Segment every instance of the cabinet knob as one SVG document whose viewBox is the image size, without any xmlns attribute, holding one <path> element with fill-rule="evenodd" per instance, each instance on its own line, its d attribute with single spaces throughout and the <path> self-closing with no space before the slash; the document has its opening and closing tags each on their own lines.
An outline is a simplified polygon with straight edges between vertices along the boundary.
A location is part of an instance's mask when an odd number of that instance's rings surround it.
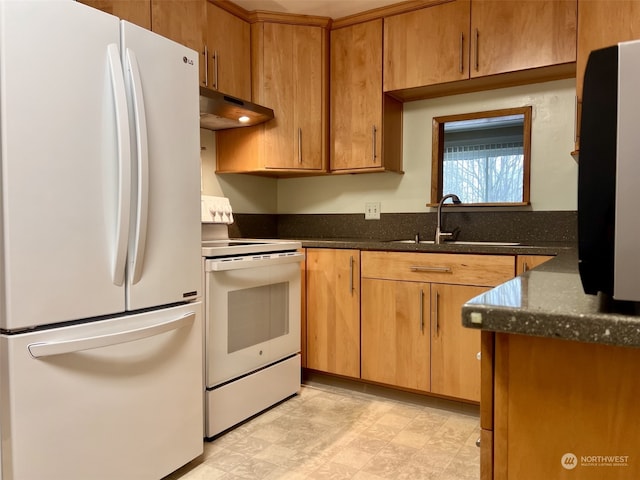
<svg viewBox="0 0 640 480">
<path fill-rule="evenodd" d="M 476 443 L 475 441 L 477 447 L 480 448 L 481 444 L 481 441 L 480 436 L 476 441 Z"/>
<path fill-rule="evenodd" d="M 477 360 L 481 360 L 481 352 L 478 352 L 476 355 Z"/>
</svg>

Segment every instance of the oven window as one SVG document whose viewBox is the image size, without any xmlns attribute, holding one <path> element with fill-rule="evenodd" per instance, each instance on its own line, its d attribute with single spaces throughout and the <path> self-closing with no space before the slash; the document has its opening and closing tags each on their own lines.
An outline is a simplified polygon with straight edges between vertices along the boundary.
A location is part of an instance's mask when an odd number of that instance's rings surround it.
<svg viewBox="0 0 640 480">
<path fill-rule="evenodd" d="M 289 282 L 284 282 L 228 292 L 228 354 L 285 335 L 289 333 Z"/>
</svg>

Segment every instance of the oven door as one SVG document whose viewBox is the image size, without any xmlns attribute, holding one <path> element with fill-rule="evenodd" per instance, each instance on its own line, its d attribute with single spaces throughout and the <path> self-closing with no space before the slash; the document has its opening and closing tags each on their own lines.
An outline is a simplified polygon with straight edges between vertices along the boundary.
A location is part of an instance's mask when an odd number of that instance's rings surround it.
<svg viewBox="0 0 640 480">
<path fill-rule="evenodd" d="M 290 252 L 285 254 L 279 254 L 217 259 L 207 259 L 205 263 L 206 315 L 206 330 L 205 339 L 207 387 L 211 388 L 300 352 L 301 275 L 299 263 L 304 259 L 304 253 Z"/>
</svg>

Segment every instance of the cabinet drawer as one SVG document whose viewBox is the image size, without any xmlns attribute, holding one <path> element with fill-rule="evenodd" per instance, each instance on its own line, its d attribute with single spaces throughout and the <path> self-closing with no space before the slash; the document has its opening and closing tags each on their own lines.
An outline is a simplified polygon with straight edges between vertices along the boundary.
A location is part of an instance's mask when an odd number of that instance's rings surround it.
<svg viewBox="0 0 640 480">
<path fill-rule="evenodd" d="M 362 277 L 424 282 L 488 286 L 494 286 L 513 278 L 515 270 L 515 257 L 508 255 L 441 254 L 428 253 L 373 252 L 363 251 L 361 267 Z"/>
</svg>

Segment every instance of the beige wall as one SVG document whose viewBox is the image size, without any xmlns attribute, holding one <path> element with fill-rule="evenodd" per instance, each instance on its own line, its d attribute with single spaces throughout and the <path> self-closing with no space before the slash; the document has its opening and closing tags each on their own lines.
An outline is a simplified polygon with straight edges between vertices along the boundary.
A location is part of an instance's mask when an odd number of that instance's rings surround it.
<svg viewBox="0 0 640 480">
<path fill-rule="evenodd" d="M 243 213 L 363 213 L 365 202 L 380 201 L 382 213 L 423 212 L 430 210 L 425 205 L 429 200 L 431 152 L 431 123 L 434 116 L 448 115 L 529 105 L 533 105 L 531 179 L 531 201 L 533 210 L 575 210 L 577 206 L 577 164 L 570 155 L 574 145 L 575 79 L 566 80 L 411 102 L 404 105 L 403 161 L 405 174 L 401 175 L 390 173 L 344 175 L 276 180 L 247 175 L 215 175 L 214 134 L 203 130 L 203 146 L 208 147 L 203 153 L 203 183 L 205 192 L 219 191 L 230 198 L 235 212 Z"/>
</svg>

